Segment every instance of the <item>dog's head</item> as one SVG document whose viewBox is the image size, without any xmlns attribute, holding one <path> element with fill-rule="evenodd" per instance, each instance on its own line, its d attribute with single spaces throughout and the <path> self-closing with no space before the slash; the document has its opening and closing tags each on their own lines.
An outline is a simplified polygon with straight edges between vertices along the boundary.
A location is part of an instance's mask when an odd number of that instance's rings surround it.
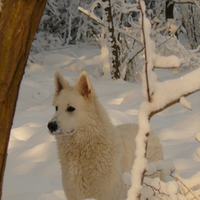
<svg viewBox="0 0 200 200">
<path fill-rule="evenodd" d="M 92 104 L 94 100 L 95 96 L 93 88 L 91 83 L 86 72 L 82 72 L 77 80 L 75 86 L 70 86 L 69 84 L 59 72 L 55 72 L 55 92 L 53 101 L 53 105 L 55 108 L 55 115 L 48 124 L 48 128 L 51 134 L 56 135 L 71 135 L 75 133 L 78 128 L 83 127 L 83 123 L 86 123 L 87 117 L 91 110 Z"/>
</svg>

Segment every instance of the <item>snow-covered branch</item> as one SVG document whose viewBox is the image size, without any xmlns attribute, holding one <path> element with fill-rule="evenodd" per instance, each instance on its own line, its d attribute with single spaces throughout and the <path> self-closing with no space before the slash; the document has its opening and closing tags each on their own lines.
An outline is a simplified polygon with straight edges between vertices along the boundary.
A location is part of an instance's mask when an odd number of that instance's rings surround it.
<svg viewBox="0 0 200 200">
<path fill-rule="evenodd" d="M 199 8 L 200 6 L 200 5 L 198 1 L 194 0 L 169 0 L 175 3 L 189 3 L 196 4 Z"/>
<path fill-rule="evenodd" d="M 139 38 L 136 36 L 132 34 L 130 34 L 126 31 L 122 29 L 116 28 L 116 30 L 115 28 L 116 32 L 123 34 L 132 39 L 136 41 L 141 44 L 141 42 L 140 38 Z"/>
<path fill-rule="evenodd" d="M 152 97 L 152 101 L 149 105 L 149 113 L 155 113 L 161 110 L 162 110 L 170 105 L 179 101 L 181 97 L 190 95 L 191 94 L 199 90 L 200 90 L 200 78 L 199 80 L 200 74 L 200 68 L 197 69 L 183 76 L 178 79 L 170 80 L 168 80 L 164 82 L 159 82 L 155 83 L 155 89 L 154 93 Z"/>
<path fill-rule="evenodd" d="M 156 75 L 153 71 L 153 67 L 179 67 L 181 60 L 175 56 L 163 57 L 155 54 L 155 45 L 150 37 L 150 32 L 151 28 L 149 20 L 145 17 L 145 5 L 143 0 L 137 0 L 141 10 L 141 27 L 142 37 L 144 45 L 144 60 L 145 60 L 143 76 L 143 93 L 146 98 L 146 101 L 142 102 L 138 115 L 139 132 L 136 138 L 136 158 L 132 170 L 132 186 L 128 192 L 128 196 L 127 200 L 139 200 L 141 196 L 141 192 L 143 184 L 144 175 L 147 169 L 146 150 L 147 142 L 150 131 L 150 125 L 149 121 L 152 115 L 177 102 L 179 102 L 184 106 L 189 109 L 191 109 L 191 105 L 184 97 L 199 90 L 200 90 L 200 68 L 197 69 L 183 76 L 178 79 L 170 80 L 163 82 L 158 82 Z M 175 197 L 178 191 L 178 184 L 174 181 L 170 186 L 170 188 L 176 187 L 176 191 L 165 191 L 165 194 L 171 198 Z"/>
<path fill-rule="evenodd" d="M 195 0 L 168 0 L 175 3 L 185 4 L 186 3 L 190 3 L 194 4 L 199 5 L 197 1 Z"/>
<path fill-rule="evenodd" d="M 127 200 L 137 199 L 139 200 L 141 196 L 141 191 L 145 172 L 147 171 L 147 162 L 146 155 L 147 143 L 150 131 L 149 116 L 146 112 L 145 104 L 144 103 L 150 103 L 151 101 L 151 93 L 152 95 L 154 89 L 153 88 L 152 84 L 150 84 L 154 78 L 151 75 L 154 73 L 152 72 L 153 66 L 153 57 L 155 45 L 154 44 L 150 38 L 150 34 L 151 26 L 149 21 L 146 17 L 145 14 L 146 8 L 145 4 L 143 0 L 138 0 L 138 4 L 139 4 L 141 10 L 140 15 L 140 20 L 142 32 L 142 37 L 145 49 L 144 52 L 145 61 L 144 68 L 144 72 L 143 85 L 144 89 L 143 93 L 147 99 L 141 106 L 139 111 L 138 118 L 139 130 L 138 134 L 136 138 L 136 159 L 135 159 L 131 174 L 132 174 L 132 186 L 129 190 L 128 192 L 128 196 Z"/>
<path fill-rule="evenodd" d="M 92 19 L 99 23 L 100 24 L 104 26 L 104 25 L 103 21 L 92 13 L 85 9 L 79 6 L 78 9 L 78 10 L 88 16 Z"/>
<path fill-rule="evenodd" d="M 114 6 L 115 10 L 120 12 L 124 14 L 132 12 L 139 12 L 137 5 L 138 4 L 133 4 L 127 3 L 123 0 L 118 0 L 120 1 L 115 1 L 112 6 L 113 8 Z"/>
<path fill-rule="evenodd" d="M 161 68 L 176 68 L 180 66 L 181 62 L 179 58 L 173 55 L 171 56 L 161 56 L 157 54 L 155 54 L 154 65 L 154 67 Z"/>
</svg>

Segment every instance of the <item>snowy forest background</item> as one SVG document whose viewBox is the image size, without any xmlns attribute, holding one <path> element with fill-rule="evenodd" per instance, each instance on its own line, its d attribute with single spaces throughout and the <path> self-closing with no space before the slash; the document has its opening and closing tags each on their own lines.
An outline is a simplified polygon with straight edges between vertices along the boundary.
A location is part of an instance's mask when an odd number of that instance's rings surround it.
<svg viewBox="0 0 200 200">
<path fill-rule="evenodd" d="M 121 77 L 129 81 L 135 81 L 139 80 L 141 56 L 143 52 L 144 46 L 141 40 L 141 31 L 139 21 L 139 10 L 138 5 L 135 0 L 123 1 L 125 0 L 100 0 L 96 1 L 88 0 L 76 0 L 72 1 L 68 0 L 49 0 L 47 4 L 31 49 L 32 54 L 40 52 L 44 50 L 50 50 L 62 47 L 69 44 L 74 44 L 85 43 L 98 46 L 105 53 L 107 50 L 107 58 L 110 62 L 110 66 L 106 66 L 107 62 L 103 65 L 102 73 L 110 70 L 112 78 L 117 78 Z M 151 37 L 156 46 L 156 52 L 160 55 L 177 55 L 181 60 L 181 68 L 194 68 L 198 66 L 199 57 L 200 28 L 199 24 L 200 14 L 199 2 L 195 0 L 169 1 L 150 0 L 146 0 L 146 14 L 151 23 Z"/>
<path fill-rule="evenodd" d="M 52 85 L 53 81 L 53 73 L 57 70 L 61 70 L 72 83 L 79 71 L 84 70 L 87 63 L 98 65 L 96 72 L 89 65 L 93 82 L 98 77 L 100 82 L 94 82 L 97 89 L 97 94 L 104 94 L 99 98 L 107 107 L 109 114 L 116 124 L 137 121 L 135 113 L 144 114 L 141 126 L 148 131 L 148 119 L 155 113 L 174 103 L 178 102 L 191 111 L 191 103 L 184 97 L 200 89 L 199 83 L 200 41 L 200 2 L 196 0 L 173 0 L 169 1 L 151 0 L 145 0 L 145 18 L 142 26 L 141 13 L 142 7 L 135 0 L 99 0 L 95 1 L 89 0 L 48 0 L 37 32 L 33 41 L 25 75 L 21 87 L 21 96 L 19 96 L 17 112 L 10 144 L 10 159 L 8 156 L 8 166 L 5 181 L 5 199 L 52 199 L 59 200 L 65 198 L 61 190 L 57 189 L 60 180 L 57 176 L 58 164 L 54 162 L 56 160 L 53 143 L 47 136 L 45 123 L 50 119 L 49 103 L 51 103 L 53 91 Z M 157 179 L 155 180 L 145 179 L 141 199 L 190 199 L 200 199 L 200 180 L 199 165 L 200 150 L 198 141 L 200 141 L 199 110 L 199 104 L 195 104 L 195 112 L 187 118 L 185 113 L 182 109 L 175 107 L 151 121 L 160 133 L 160 137 L 166 142 L 172 138 L 185 144 L 173 148 L 181 152 L 185 147 L 186 156 L 191 153 L 188 149 L 186 142 L 189 138 L 193 138 L 191 144 L 195 150 L 197 158 L 186 164 L 190 170 L 185 178 L 173 173 L 174 168 L 170 163 L 162 162 L 151 164 L 149 173 L 153 173 L 158 170 L 163 170 L 172 178 L 165 183 Z M 140 186 L 142 175 L 133 167 L 132 173 L 138 175 L 131 178 L 129 174 L 125 174 L 124 180 L 128 187 L 132 188 L 129 191 L 128 200 L 137 199 L 138 191 L 133 191 Z M 84 58 L 79 60 L 84 67 L 70 66 L 65 59 L 75 62 L 69 55 L 80 56 L 84 53 L 78 48 L 85 44 Z M 161 72 L 157 69 L 158 77 L 165 79 L 159 82 L 154 72 L 154 68 L 171 68 L 167 71 Z M 145 64 L 148 69 L 149 82 L 141 77 Z M 146 99 L 143 105 L 149 108 L 150 112 L 139 106 L 143 100 L 142 92 Z M 44 133 L 43 144 L 38 138 L 37 133 L 42 131 Z M 140 139 L 146 143 L 145 132 L 139 131 Z M 48 192 L 44 194 L 39 185 L 40 180 Z M 189 100 L 196 103 L 199 99 L 199 93 Z M 173 144 L 166 147 L 165 152 L 168 156 Z M 182 121 L 178 122 L 171 113 L 176 113 Z M 34 192 L 27 186 L 29 181 L 36 192 Z M 188 125 L 195 124 L 194 128 L 190 125 L 191 130 L 187 132 Z M 98 58 L 97 48 L 101 53 L 101 59 Z M 16 179 L 16 184 L 13 183 L 13 172 Z M 164 118 L 169 121 L 161 122 L 160 118 Z M 130 183 L 130 179 L 134 186 L 139 185 L 133 189 Z M 30 140 L 28 144 L 29 136 L 24 133 L 30 132 Z M 179 82 L 180 75 L 185 81 Z M 171 80 L 171 71 L 175 79 Z M 20 165 L 18 160 L 26 162 Z M 26 121 L 34 118 L 35 122 Z M 18 177 L 20 173 L 26 177 Z M 145 170 L 146 166 L 138 167 Z M 12 186 L 17 189 L 10 190 Z M 170 81 L 165 83 L 170 76 Z M 41 155 L 36 155 L 39 150 Z M 136 166 L 141 164 L 136 161 Z M 115 79 L 115 83 L 109 79 Z M 121 78 L 127 82 L 121 82 Z M 109 97 L 113 102 L 109 103 Z M 16 170 L 12 169 L 16 164 Z M 183 165 L 180 161 L 178 166 Z M 134 96 L 134 103 L 131 101 Z M 22 142 L 26 140 L 26 145 Z M 34 147 L 32 142 L 36 143 Z M 45 73 L 44 77 L 41 72 Z M 73 70 L 77 72 L 73 74 Z"/>
</svg>

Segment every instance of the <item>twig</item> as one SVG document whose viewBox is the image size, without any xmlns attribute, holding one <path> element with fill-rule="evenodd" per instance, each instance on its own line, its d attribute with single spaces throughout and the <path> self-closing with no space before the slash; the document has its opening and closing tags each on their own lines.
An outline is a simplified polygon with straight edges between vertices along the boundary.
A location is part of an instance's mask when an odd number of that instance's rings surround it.
<svg viewBox="0 0 200 200">
<path fill-rule="evenodd" d="M 127 62 L 129 63 L 140 53 L 144 50 L 144 47 L 142 47 L 139 51 L 135 53 L 135 55 Z"/>
<path fill-rule="evenodd" d="M 154 196 L 158 196 L 156 194 L 157 191 L 157 194 L 164 195 L 168 196 L 169 198 L 169 195 L 162 192 L 161 191 L 161 185 L 159 181 L 159 188 L 157 188 L 144 182 L 144 186 L 145 184 L 146 186 L 151 188 L 154 193 Z"/>
<path fill-rule="evenodd" d="M 183 195 L 187 195 L 189 193 L 195 198 L 192 198 L 198 200 L 198 198 L 193 192 L 193 191 L 184 184 L 177 175 L 175 176 L 171 175 L 171 178 L 172 176 L 175 180 L 180 182 L 188 191 L 189 192 Z"/>
<path fill-rule="evenodd" d="M 155 47 L 158 48 L 164 44 L 168 42 L 166 41 L 168 41 L 174 36 L 170 36 L 170 37 L 165 40 L 165 41 L 161 43 L 157 46 Z"/>
</svg>

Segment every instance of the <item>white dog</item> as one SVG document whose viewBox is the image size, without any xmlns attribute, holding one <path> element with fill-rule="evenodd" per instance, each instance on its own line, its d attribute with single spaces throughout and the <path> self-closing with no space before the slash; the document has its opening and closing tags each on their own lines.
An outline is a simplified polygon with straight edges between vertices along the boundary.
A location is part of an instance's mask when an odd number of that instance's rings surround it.
<svg viewBox="0 0 200 200">
<path fill-rule="evenodd" d="M 105 110 L 97 99 L 95 92 L 86 72 L 82 72 L 79 77 L 75 86 L 70 86 L 60 73 L 56 72 L 55 75 L 55 94 L 53 104 L 56 110 L 55 115 L 48 124 L 48 127 L 51 133 L 56 136 L 58 153 L 61 165 L 63 187 L 68 200 L 82 200 L 88 198 L 94 198 L 98 200 L 121 200 L 126 198 L 127 189 L 122 179 L 123 172 L 130 172 L 134 160 L 135 144 L 135 138 L 138 131 L 138 126 L 134 124 L 126 124 L 115 127 L 111 122 Z M 158 138 L 151 132 L 148 144 L 147 157 L 149 161 L 154 161 L 162 159 L 162 150 Z"/>
</svg>

